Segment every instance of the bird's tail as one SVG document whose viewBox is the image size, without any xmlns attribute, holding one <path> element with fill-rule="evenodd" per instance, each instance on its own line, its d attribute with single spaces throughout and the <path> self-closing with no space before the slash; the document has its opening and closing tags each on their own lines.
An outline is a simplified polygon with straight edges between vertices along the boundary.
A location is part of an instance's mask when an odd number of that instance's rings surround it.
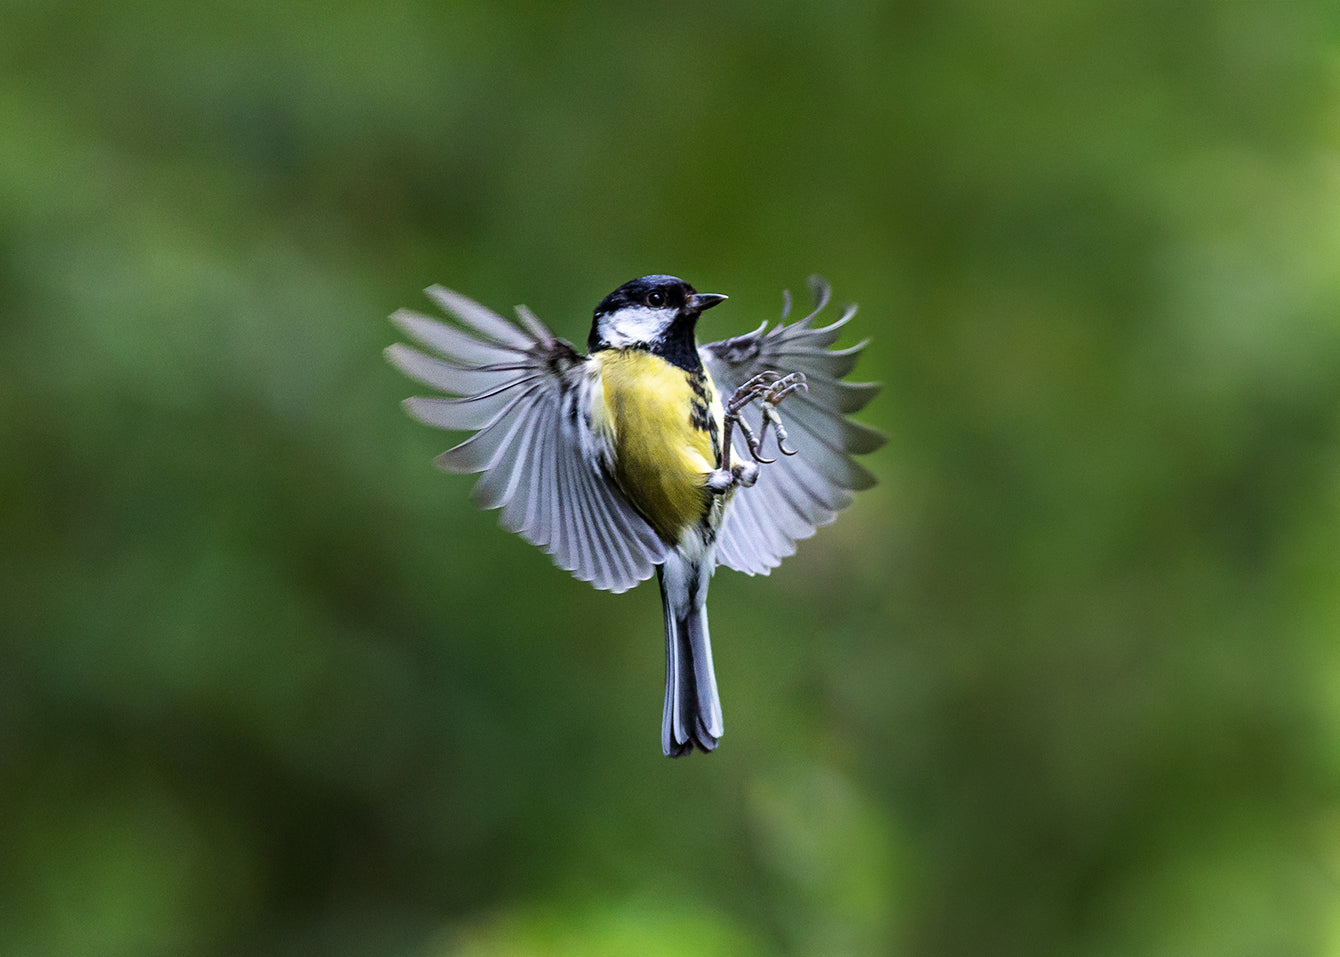
<svg viewBox="0 0 1340 957">
<path fill-rule="evenodd" d="M 663 605 L 666 642 L 666 681 L 662 735 L 663 751 L 667 756 L 678 757 L 689 753 L 696 747 L 705 752 L 715 749 L 723 732 L 722 714 L 713 666 L 706 608 L 707 589 L 710 578 L 710 556 L 701 562 L 693 562 L 672 551 L 663 566 L 657 568 Z"/>
</svg>

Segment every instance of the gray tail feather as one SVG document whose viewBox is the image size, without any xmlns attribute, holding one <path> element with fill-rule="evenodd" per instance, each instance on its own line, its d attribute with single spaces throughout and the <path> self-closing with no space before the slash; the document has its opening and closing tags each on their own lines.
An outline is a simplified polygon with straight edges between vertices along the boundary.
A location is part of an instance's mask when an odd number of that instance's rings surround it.
<svg viewBox="0 0 1340 957">
<path fill-rule="evenodd" d="M 666 640 L 666 682 L 662 734 L 663 751 L 667 756 L 678 757 L 691 753 L 695 747 L 707 753 L 716 748 L 723 733 L 722 714 L 713 666 L 706 610 L 707 575 L 700 574 L 700 569 L 672 554 L 665 565 L 657 568 L 663 605 Z"/>
</svg>

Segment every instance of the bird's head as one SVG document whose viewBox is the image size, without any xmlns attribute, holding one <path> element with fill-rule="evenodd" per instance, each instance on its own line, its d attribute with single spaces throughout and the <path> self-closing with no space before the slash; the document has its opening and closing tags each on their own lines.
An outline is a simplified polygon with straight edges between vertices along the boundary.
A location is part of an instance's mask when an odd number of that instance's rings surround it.
<svg viewBox="0 0 1340 957">
<path fill-rule="evenodd" d="M 670 353 L 669 358 L 687 348 L 696 360 L 694 332 L 699 313 L 727 299 L 726 295 L 698 292 L 683 280 L 667 275 L 648 275 L 627 282 L 605 297 L 595 309 L 588 345 L 591 352 L 608 348 L 643 348 L 661 354 Z"/>
</svg>

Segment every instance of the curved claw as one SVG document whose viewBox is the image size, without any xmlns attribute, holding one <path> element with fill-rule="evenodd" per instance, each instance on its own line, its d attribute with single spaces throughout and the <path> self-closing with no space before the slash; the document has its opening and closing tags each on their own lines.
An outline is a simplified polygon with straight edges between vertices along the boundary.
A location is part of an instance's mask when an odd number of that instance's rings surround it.
<svg viewBox="0 0 1340 957">
<path fill-rule="evenodd" d="M 730 433 L 737 425 L 742 432 L 751 457 L 758 464 L 773 464 L 777 459 L 764 456 L 762 446 L 770 424 L 776 429 L 779 452 L 788 456 L 796 455 L 798 450 L 788 446 L 788 436 L 776 408 L 787 396 L 796 391 L 809 391 L 805 375 L 798 371 L 783 375 L 769 369 L 756 374 L 736 389 L 724 404 L 724 439 L 722 446 L 720 470 L 724 472 L 730 467 Z M 756 399 L 761 400 L 762 426 L 756 435 L 740 412 Z"/>
<path fill-rule="evenodd" d="M 766 417 L 765 419 L 763 429 L 759 435 L 755 434 L 745 421 L 741 418 L 739 423 L 744 435 L 751 455 L 755 461 L 761 464 L 770 464 L 776 460 L 763 456 L 762 440 L 766 435 Z"/>
<path fill-rule="evenodd" d="M 770 403 L 765 406 L 763 411 L 764 421 L 764 430 L 769 422 L 773 426 L 777 436 L 777 444 L 780 452 L 788 456 L 796 454 L 798 450 L 786 447 L 789 437 L 780 417 L 773 405 Z M 797 384 L 793 384 L 788 391 L 793 390 Z M 798 384 L 803 385 L 803 382 Z"/>
</svg>

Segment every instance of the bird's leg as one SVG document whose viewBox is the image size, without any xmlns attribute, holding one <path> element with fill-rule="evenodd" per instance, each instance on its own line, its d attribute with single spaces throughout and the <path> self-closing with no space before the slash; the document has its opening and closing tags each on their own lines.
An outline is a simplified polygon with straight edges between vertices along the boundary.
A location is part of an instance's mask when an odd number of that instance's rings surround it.
<svg viewBox="0 0 1340 957">
<path fill-rule="evenodd" d="M 757 464 L 770 464 L 776 460 L 763 456 L 762 444 L 771 423 L 777 433 L 778 447 L 783 454 L 792 455 L 796 450 L 787 447 L 787 433 L 775 408 L 786 396 L 799 389 L 809 390 L 803 373 L 795 372 L 785 375 L 772 371 L 759 372 L 735 391 L 724 405 L 724 420 L 720 467 L 709 475 L 708 486 L 713 491 L 722 493 L 734 485 L 749 487 L 757 481 L 758 467 L 753 463 L 742 463 L 731 467 L 732 430 L 737 424 L 743 433 L 751 455 Z M 761 400 L 762 422 L 757 436 L 741 413 L 755 399 Z"/>
</svg>

